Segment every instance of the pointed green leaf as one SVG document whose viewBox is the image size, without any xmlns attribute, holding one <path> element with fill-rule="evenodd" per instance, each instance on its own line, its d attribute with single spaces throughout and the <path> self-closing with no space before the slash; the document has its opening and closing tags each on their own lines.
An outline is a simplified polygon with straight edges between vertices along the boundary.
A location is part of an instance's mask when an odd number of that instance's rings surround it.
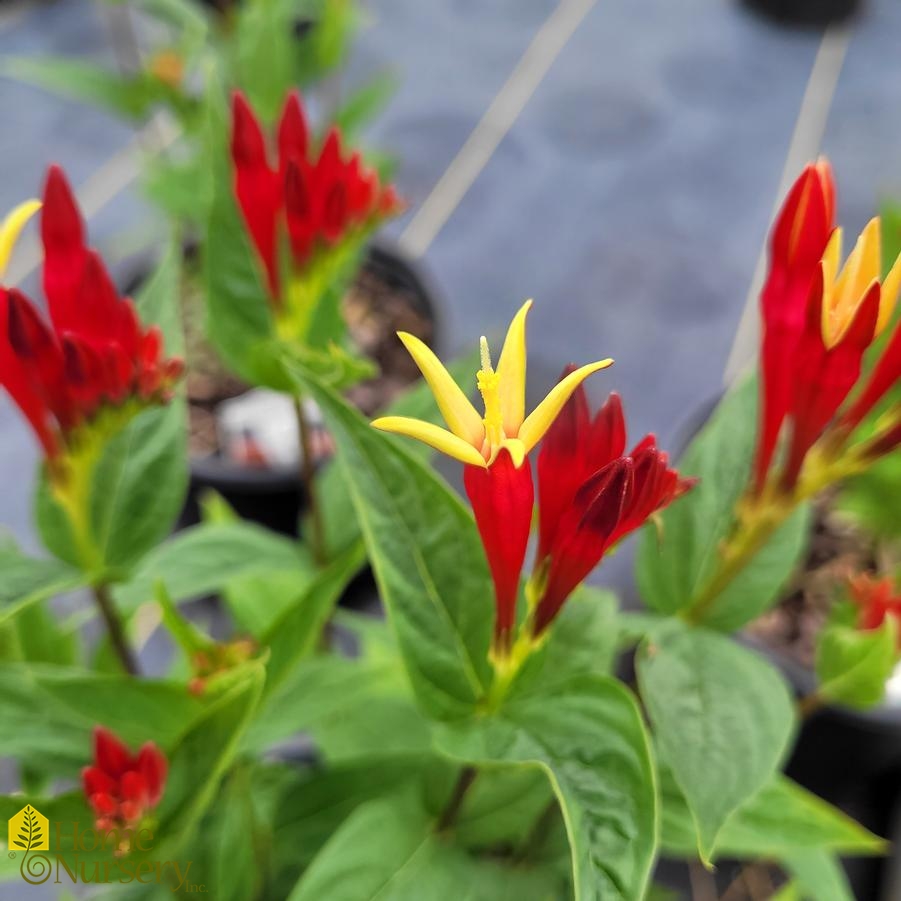
<svg viewBox="0 0 901 901">
<path fill-rule="evenodd" d="M 571 849 L 573 879 L 577 901 L 596 899 L 632 901 L 643 896 L 655 857 L 658 827 L 655 776 L 648 737 L 635 699 L 619 681 L 605 677 L 583 676 L 555 686 L 546 693 L 510 698 L 494 716 L 439 727 L 437 743 L 440 750 L 465 762 L 489 764 L 504 763 L 540 769 L 546 774 L 562 810 Z"/>
<path fill-rule="evenodd" d="M 337 462 L 348 485 L 376 578 L 417 696 L 424 708 L 437 718 L 453 718 L 469 713 L 483 696 L 492 677 L 488 654 L 493 617 L 493 594 L 484 555 L 471 514 L 436 474 L 391 438 L 375 430 L 342 399 L 304 372 L 297 371 L 301 384 L 306 386 L 322 409 L 338 447 Z"/>
<path fill-rule="evenodd" d="M 680 460 L 678 468 L 683 475 L 700 477 L 699 483 L 687 496 L 661 513 L 662 535 L 650 527 L 644 530 L 636 561 L 636 575 L 643 599 L 658 612 L 673 614 L 688 607 L 703 591 L 720 562 L 719 547 L 733 528 L 736 505 L 747 487 L 756 439 L 757 380 L 750 379 L 726 396 Z M 704 624 L 723 631 L 733 631 L 760 615 L 775 601 L 802 558 L 809 527 L 809 508 L 803 504 L 773 535 L 752 560 L 707 609 L 703 618 Z"/>
<path fill-rule="evenodd" d="M 764 660 L 718 633 L 673 622 L 644 643 L 637 658 L 639 686 L 659 745 L 662 759 L 669 765 L 695 819 L 699 854 L 704 861 L 710 861 L 722 829 L 732 813 L 770 781 L 786 754 L 794 723 L 794 706 L 789 691 L 779 674 Z"/>
</svg>

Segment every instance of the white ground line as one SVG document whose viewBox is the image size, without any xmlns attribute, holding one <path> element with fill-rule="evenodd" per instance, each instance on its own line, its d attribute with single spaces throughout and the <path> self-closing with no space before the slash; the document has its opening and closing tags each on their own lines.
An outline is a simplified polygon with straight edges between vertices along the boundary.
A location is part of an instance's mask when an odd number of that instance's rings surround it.
<svg viewBox="0 0 901 901">
<path fill-rule="evenodd" d="M 489 161 L 502 140 L 509 131 L 557 57 L 590 10 L 596 5 L 596 0 L 562 0 L 540 28 L 510 75 L 446 170 L 406 227 L 399 240 L 401 247 L 413 257 L 420 257 L 425 253 Z"/>
<path fill-rule="evenodd" d="M 818 155 L 838 81 L 852 33 L 851 27 L 843 26 L 828 29 L 824 35 L 814 61 L 802 100 L 780 181 L 770 220 L 774 218 L 784 197 L 793 181 L 806 163 Z M 767 265 L 767 236 L 761 249 L 738 327 L 724 371 L 723 384 L 728 387 L 751 366 L 756 357 L 759 339 L 758 298 L 765 278 Z"/>
</svg>

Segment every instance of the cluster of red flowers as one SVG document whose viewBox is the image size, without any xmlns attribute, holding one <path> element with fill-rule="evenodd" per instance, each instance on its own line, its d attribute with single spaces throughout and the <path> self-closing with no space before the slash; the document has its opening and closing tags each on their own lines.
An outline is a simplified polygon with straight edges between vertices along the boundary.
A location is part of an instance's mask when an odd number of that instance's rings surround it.
<svg viewBox="0 0 901 901">
<path fill-rule="evenodd" d="M 793 490 L 808 453 L 827 431 L 839 447 L 901 376 L 901 328 L 896 328 L 870 379 L 847 408 L 844 403 L 860 379 L 863 356 L 891 318 L 901 280 L 901 266 L 897 261 L 883 283 L 879 218 L 870 221 L 840 272 L 841 230 L 835 226 L 835 189 L 829 163 L 822 161 L 808 166 L 793 186 L 775 223 L 770 246 L 770 268 L 760 302 L 764 327 L 761 355 L 761 418 L 754 478 L 756 491 L 762 491 L 773 461 L 779 437 L 787 421 L 791 426 L 784 464 L 778 481 L 781 491 Z M 865 451 L 870 457 L 886 452 L 901 441 L 901 429 L 897 426 L 877 438 Z"/>
<path fill-rule="evenodd" d="M 121 740 L 102 726 L 94 729 L 94 763 L 82 770 L 82 779 L 85 795 L 97 818 L 95 824 L 98 831 L 106 832 L 139 823 L 161 800 L 167 776 L 167 761 L 165 756 L 153 742 L 146 742 L 136 754 L 132 754 Z"/>
<path fill-rule="evenodd" d="M 695 484 L 669 467 L 667 454 L 657 448 L 654 436 L 649 434 L 626 455 L 626 426 L 620 397 L 613 393 L 592 420 L 583 386 L 577 387 L 545 435 L 537 460 L 539 537 L 530 588 L 534 591 L 534 608 L 531 624 L 531 634 L 538 638 L 554 620 L 568 597 L 599 563 L 607 551 Z M 533 512 L 534 492 L 530 463 L 515 467 L 508 451 L 502 451 L 488 469 L 467 465 L 463 474 L 493 577 L 497 604 L 495 646 L 502 650 L 509 646 L 515 624 L 520 575 L 525 559 Z M 562 373 L 564 379 L 575 367 L 570 367 Z"/>
<path fill-rule="evenodd" d="M 231 150 L 234 169 L 235 193 L 248 231 L 265 268 L 269 290 L 274 301 L 281 303 L 279 249 L 284 228 L 287 234 L 293 268 L 299 271 L 306 266 L 319 248 L 335 246 L 356 230 L 368 228 L 400 211 L 401 206 L 392 186 L 381 186 L 377 173 L 363 164 L 360 152 L 345 153 L 340 130 L 332 127 L 316 154 L 299 94 L 293 91 L 286 100 L 277 129 L 277 165 L 271 165 L 266 139 L 260 124 L 246 98 L 238 92 L 233 96 Z"/>
<path fill-rule="evenodd" d="M 163 358 L 162 336 L 157 328 L 143 329 L 130 299 L 120 297 L 99 255 L 86 244 L 84 224 L 63 172 L 53 166 L 46 177 L 41 218 L 41 234 L 44 251 L 43 284 L 50 316 L 49 325 L 28 298 L 16 288 L 0 288 L 0 382 L 29 421 L 50 460 L 64 451 L 69 433 L 93 419 L 105 406 L 119 406 L 133 397 L 147 404 L 165 402 L 183 367 L 180 360 Z"/>
<path fill-rule="evenodd" d="M 544 438 L 538 459 L 539 513 L 539 541 L 535 570 L 543 589 L 537 605 L 533 629 L 536 636 L 546 629 L 573 590 L 585 579 L 611 547 L 632 532 L 638 529 L 654 514 L 688 491 L 697 480 L 680 477 L 677 471 L 669 467 L 667 453 L 657 448 L 654 435 L 648 434 L 626 455 L 626 423 L 619 395 L 612 393 L 592 421 L 584 389 L 580 387 L 572 396 Z"/>
</svg>

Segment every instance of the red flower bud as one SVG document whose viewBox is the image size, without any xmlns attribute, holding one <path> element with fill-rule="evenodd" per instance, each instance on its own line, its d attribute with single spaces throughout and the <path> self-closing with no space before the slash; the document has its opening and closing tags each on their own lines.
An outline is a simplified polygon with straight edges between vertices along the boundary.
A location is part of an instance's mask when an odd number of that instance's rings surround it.
<svg viewBox="0 0 901 901">
<path fill-rule="evenodd" d="M 286 227 L 294 270 L 303 271 L 318 250 L 325 251 L 354 232 L 371 227 L 377 221 L 397 213 L 400 207 L 392 190 L 381 187 L 376 173 L 363 167 L 358 153 L 345 154 L 340 130 L 334 127 L 329 130 L 317 154 L 312 151 L 308 124 L 300 97 L 293 91 L 286 99 L 277 131 L 278 169 L 270 165 L 264 134 L 247 100 L 238 92 L 233 97 L 231 150 L 235 177 L 235 194 L 251 239 L 264 267 L 271 296 L 276 304 L 283 302 L 280 292 L 279 230 Z"/>
<path fill-rule="evenodd" d="M 164 360 L 161 336 L 155 327 L 143 332 L 131 301 L 120 297 L 99 255 L 84 244 L 84 230 L 75 200 L 60 168 L 50 168 L 46 181 L 40 227 L 45 251 L 43 276 L 51 322 L 49 326 L 30 300 L 16 289 L 0 290 L 0 381 L 30 422 L 49 460 L 55 458 L 64 448 L 70 431 L 91 420 L 104 404 L 120 404 L 134 395 L 150 403 L 165 402 L 181 366 L 180 361 Z"/>
<path fill-rule="evenodd" d="M 94 731 L 94 764 L 82 770 L 82 781 L 86 798 L 97 815 L 96 828 L 103 831 L 122 827 L 140 820 L 160 802 L 163 793 L 167 771 L 167 761 L 160 749 L 152 742 L 146 743 L 134 756 L 120 739 L 107 729 L 97 726 Z"/>
<path fill-rule="evenodd" d="M 583 387 L 577 388 L 544 438 L 538 461 L 540 538 L 533 579 L 541 590 L 532 625 L 533 635 L 540 635 L 556 617 L 569 595 L 596 567 L 608 549 L 694 485 L 694 480 L 680 478 L 676 471 L 669 468 L 667 455 L 657 449 L 654 437 L 649 434 L 625 457 L 626 425 L 619 396 L 613 394 L 591 422 Z"/>
<path fill-rule="evenodd" d="M 834 227 L 835 190 L 831 170 L 825 160 L 807 166 L 789 192 L 774 226 L 770 246 L 770 268 L 761 296 L 763 327 L 761 358 L 761 398 L 760 431 L 755 466 L 755 479 L 758 489 L 762 486 L 771 462 L 780 430 L 789 409 L 795 367 L 794 356 L 803 331 L 812 283 Z"/>
<path fill-rule="evenodd" d="M 893 581 L 889 578 L 877 579 L 865 573 L 849 579 L 850 596 L 859 609 L 857 626 L 861 629 L 867 631 L 880 628 L 889 616 L 895 617 L 901 626 L 901 597 L 895 593 Z"/>
</svg>

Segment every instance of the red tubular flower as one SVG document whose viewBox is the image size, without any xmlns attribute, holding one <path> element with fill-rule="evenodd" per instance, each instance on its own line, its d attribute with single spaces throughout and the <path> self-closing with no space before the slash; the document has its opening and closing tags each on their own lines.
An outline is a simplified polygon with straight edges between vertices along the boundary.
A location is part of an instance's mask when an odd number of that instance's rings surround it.
<svg viewBox="0 0 901 901">
<path fill-rule="evenodd" d="M 531 524 L 534 495 L 531 469 L 527 459 L 517 468 L 507 448 L 502 448 L 491 466 L 481 467 L 467 464 L 464 468 L 464 482 L 489 564 L 495 588 L 496 610 L 494 647 L 502 655 L 509 651 L 512 632 L 515 625 L 520 576 L 526 554 Z"/>
<path fill-rule="evenodd" d="M 528 301 L 519 309 L 508 330 L 497 366 L 493 366 L 487 338 L 480 338 L 481 366 L 475 378 L 485 408 L 482 417 L 465 394 L 430 349 L 413 335 L 398 333 L 431 388 L 448 428 L 407 417 L 381 417 L 372 423 L 377 429 L 413 437 L 465 464 L 464 479 L 493 579 L 497 607 L 493 649 L 496 660 L 507 656 L 511 646 L 511 631 L 515 624 L 519 579 L 526 551 L 532 516 L 533 486 L 528 453 L 541 442 L 578 387 L 588 376 L 609 366 L 613 361 L 607 358 L 566 372 L 561 380 L 531 413 L 526 416 L 526 320 L 532 301 Z"/>
<path fill-rule="evenodd" d="M 180 360 L 164 358 L 160 331 L 155 327 L 143 330 L 130 300 L 119 296 L 99 256 L 85 244 L 84 227 L 73 196 L 62 170 L 54 166 L 47 173 L 41 219 L 41 233 L 44 249 L 43 280 L 51 322 L 49 326 L 29 299 L 17 289 L 0 289 L 0 381 L 31 424 L 49 460 L 54 460 L 64 450 L 70 432 L 91 421 L 104 408 L 117 407 L 132 399 L 144 404 L 166 402 L 183 366 Z"/>
<path fill-rule="evenodd" d="M 889 323 L 901 283 L 901 257 L 881 283 L 882 259 L 879 218 L 874 218 L 865 228 L 844 265 L 840 269 L 842 230 L 833 226 L 834 186 L 828 164 L 822 161 L 807 167 L 792 189 L 774 227 L 769 275 L 761 299 L 764 327 L 761 357 L 761 416 L 753 485 L 758 496 L 762 493 L 782 428 L 788 420 L 790 427 L 787 454 L 778 484 L 783 493 L 794 490 L 809 451 L 828 430 L 832 449 L 837 448 L 901 375 L 901 332 L 892 338 L 870 381 L 847 412 L 841 410 L 859 379 L 863 356 L 875 338 Z"/>
<path fill-rule="evenodd" d="M 650 516 L 686 492 L 695 480 L 682 478 L 668 466 L 668 455 L 657 448 L 653 435 L 648 435 L 625 457 L 626 425 L 619 396 L 613 394 L 591 422 L 583 388 L 578 388 L 544 438 L 538 461 L 540 538 L 533 579 L 540 590 L 532 625 L 533 634 L 538 637 L 549 626 L 570 594 L 598 564 L 608 549 L 645 523 Z"/>
<path fill-rule="evenodd" d="M 901 596 L 896 594 L 892 580 L 888 578 L 877 579 L 867 574 L 861 574 L 849 580 L 850 597 L 859 608 L 857 627 L 866 631 L 878 629 L 882 626 L 887 617 L 893 616 L 901 626 Z"/>
<path fill-rule="evenodd" d="M 94 763 L 82 770 L 82 779 L 85 795 L 96 816 L 96 829 L 103 832 L 135 824 L 156 807 L 163 795 L 168 767 L 166 757 L 154 743 L 149 742 L 143 745 L 137 754 L 132 754 L 119 738 L 107 729 L 97 726 L 94 730 Z"/>
<path fill-rule="evenodd" d="M 383 219 L 397 214 L 402 208 L 392 187 L 382 186 L 376 172 L 365 166 L 358 152 L 345 153 L 338 128 L 330 129 L 317 153 L 313 152 L 309 128 L 299 94 L 293 92 L 287 97 L 279 122 L 276 139 L 277 163 L 271 164 L 265 136 L 251 107 L 242 94 L 237 92 L 233 95 L 231 148 L 235 194 L 251 239 L 265 269 L 269 291 L 276 306 L 283 303 L 280 279 L 279 238 L 283 231 L 287 235 L 292 267 L 295 271 L 303 270 L 318 253 L 370 228 Z"/>
<path fill-rule="evenodd" d="M 790 191 L 776 220 L 770 244 L 770 269 L 761 297 L 763 332 L 761 355 L 761 410 L 759 439 L 755 465 L 755 479 L 758 490 L 762 485 L 771 463 L 781 427 L 789 410 L 794 370 L 793 357 L 804 330 L 807 306 L 813 280 L 834 227 L 835 191 L 831 168 L 824 159 L 806 167 Z"/>
</svg>

